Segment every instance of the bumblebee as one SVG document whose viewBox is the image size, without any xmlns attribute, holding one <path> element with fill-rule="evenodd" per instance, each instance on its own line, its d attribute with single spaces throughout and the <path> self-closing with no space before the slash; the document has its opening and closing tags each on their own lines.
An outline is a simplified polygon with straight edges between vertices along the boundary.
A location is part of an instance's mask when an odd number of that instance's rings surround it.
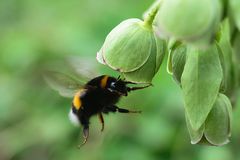
<svg viewBox="0 0 240 160">
<path fill-rule="evenodd" d="M 73 97 L 71 108 L 69 115 L 70 120 L 76 125 L 81 125 L 83 128 L 83 137 L 84 139 L 82 143 L 79 147 L 83 145 L 87 142 L 89 134 L 89 122 L 90 118 L 94 115 L 98 115 L 100 121 L 102 126 L 101 131 L 105 130 L 104 129 L 104 122 L 103 113 L 106 114 L 110 112 L 131 113 L 141 113 L 141 111 L 136 111 L 120 108 L 116 104 L 122 96 L 127 96 L 129 92 L 136 90 L 143 89 L 150 86 L 150 84 L 144 86 L 128 87 L 129 84 L 135 85 L 137 83 L 126 81 L 120 78 L 121 77 L 116 78 L 106 75 L 98 76 L 90 80 L 84 84 L 69 76 L 65 74 L 58 72 L 52 71 L 48 72 L 48 76 L 44 76 L 46 80 L 51 87 L 59 92 L 62 96 L 69 97 Z"/>
</svg>

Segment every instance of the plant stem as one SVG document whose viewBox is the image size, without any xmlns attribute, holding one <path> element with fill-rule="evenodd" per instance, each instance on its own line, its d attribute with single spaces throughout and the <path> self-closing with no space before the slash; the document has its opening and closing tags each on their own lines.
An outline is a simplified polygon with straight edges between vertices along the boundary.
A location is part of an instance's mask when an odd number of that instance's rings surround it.
<svg viewBox="0 0 240 160">
<path fill-rule="evenodd" d="M 162 2 L 162 0 L 157 0 L 150 8 L 145 19 L 144 20 L 144 25 L 148 26 L 152 26 L 152 24 L 157 13 L 160 7 L 160 5 Z"/>
</svg>

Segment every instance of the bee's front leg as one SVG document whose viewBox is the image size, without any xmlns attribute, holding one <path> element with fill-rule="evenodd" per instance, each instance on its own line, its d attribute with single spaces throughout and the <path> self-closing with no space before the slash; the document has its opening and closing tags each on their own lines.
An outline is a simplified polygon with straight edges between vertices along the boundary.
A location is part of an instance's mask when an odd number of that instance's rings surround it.
<svg viewBox="0 0 240 160">
<path fill-rule="evenodd" d="M 127 87 L 127 91 L 130 92 L 131 91 L 143 89 L 149 87 L 153 85 L 151 84 L 149 84 L 144 86 L 138 87 Z"/>
<path fill-rule="evenodd" d="M 117 107 L 119 106 L 113 105 L 111 106 L 107 106 L 109 107 L 104 108 L 104 111 L 105 113 L 112 112 L 127 113 L 141 113 L 141 111 L 130 110 L 121 108 Z"/>
</svg>

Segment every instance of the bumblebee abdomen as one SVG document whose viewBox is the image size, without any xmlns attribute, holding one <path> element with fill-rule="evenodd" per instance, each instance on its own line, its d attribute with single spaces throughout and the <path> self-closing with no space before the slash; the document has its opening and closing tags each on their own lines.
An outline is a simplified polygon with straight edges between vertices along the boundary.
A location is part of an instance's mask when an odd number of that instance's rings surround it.
<svg viewBox="0 0 240 160">
<path fill-rule="evenodd" d="M 106 75 L 102 75 L 91 80 L 85 85 L 85 88 L 80 90 L 74 95 L 72 103 L 72 107 L 73 113 L 75 113 L 79 118 L 80 120 L 81 116 L 85 116 L 83 117 L 89 117 L 102 111 L 105 106 L 109 106 L 114 104 L 118 102 L 120 95 L 114 92 L 112 92 L 109 88 L 110 84 L 117 80 L 113 77 L 111 77 Z"/>
<path fill-rule="evenodd" d="M 82 106 L 82 99 L 81 99 L 86 93 L 86 89 L 82 89 L 80 90 L 75 94 L 72 102 L 72 106 L 77 110 L 79 110 Z"/>
</svg>

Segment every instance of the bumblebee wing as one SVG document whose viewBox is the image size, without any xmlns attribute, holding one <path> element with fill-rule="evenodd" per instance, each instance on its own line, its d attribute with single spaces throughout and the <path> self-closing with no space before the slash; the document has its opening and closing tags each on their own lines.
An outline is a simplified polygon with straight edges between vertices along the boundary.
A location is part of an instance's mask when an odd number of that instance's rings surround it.
<svg viewBox="0 0 240 160">
<path fill-rule="evenodd" d="M 59 92 L 60 95 L 66 97 L 73 97 L 74 95 L 77 91 L 78 90 L 83 87 L 85 83 L 76 79 L 75 78 L 63 73 L 55 71 L 46 71 L 48 72 L 44 73 L 44 78 L 45 80 L 51 88 Z"/>
<path fill-rule="evenodd" d="M 96 60 L 91 58 L 92 57 L 81 57 L 71 56 L 67 58 L 68 65 L 69 63 L 71 67 L 81 79 L 84 79 L 89 80 L 93 78 L 98 76 L 100 72 L 98 69 L 100 68 Z"/>
</svg>

